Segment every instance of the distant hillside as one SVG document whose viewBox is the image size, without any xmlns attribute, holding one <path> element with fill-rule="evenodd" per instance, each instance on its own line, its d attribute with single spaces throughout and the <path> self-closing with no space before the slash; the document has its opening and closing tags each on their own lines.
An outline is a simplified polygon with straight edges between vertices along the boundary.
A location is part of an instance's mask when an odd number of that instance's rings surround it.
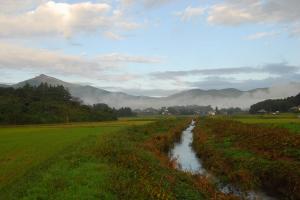
<svg viewBox="0 0 300 200">
<path fill-rule="evenodd" d="M 27 80 L 21 82 L 14 85 L 15 88 L 21 87 L 27 84 L 34 86 L 37 86 L 42 83 L 47 83 L 54 86 L 61 85 L 68 89 L 72 96 L 80 98 L 84 103 L 88 104 L 105 103 L 113 107 L 119 108 L 133 105 L 140 107 L 142 107 L 146 99 L 147 100 L 155 99 L 150 97 L 135 96 L 120 92 L 112 92 L 94 87 L 86 85 L 86 86 L 70 83 L 65 82 L 55 78 L 43 74 L 34 78 Z"/>
<path fill-rule="evenodd" d="M 31 79 L 26 80 L 18 83 L 13 86 L 16 87 L 16 88 L 26 86 L 24 85 L 28 84 L 32 86 L 38 86 L 42 83 L 47 83 L 49 85 L 55 86 L 60 85 L 65 87 L 69 87 L 73 85 L 72 84 L 62 81 L 53 77 L 48 76 L 43 74 L 40 75 Z"/>
<path fill-rule="evenodd" d="M 0 87 L 5 88 L 5 87 L 9 87 L 9 85 L 1 84 L 0 83 Z"/>
<path fill-rule="evenodd" d="M 229 89 L 213 90 L 208 90 L 194 89 L 186 91 L 181 92 L 170 96 L 167 98 L 177 98 L 182 96 L 197 97 L 203 96 L 220 97 L 225 97 L 223 98 L 230 97 L 237 97 L 243 94 L 243 92 L 239 90 L 232 88 L 227 88 Z"/>
<path fill-rule="evenodd" d="M 253 114 L 257 113 L 263 110 L 269 112 L 274 112 L 278 111 L 282 112 L 295 111 L 299 111 L 298 105 L 299 107 L 300 105 L 300 94 L 296 95 L 298 96 L 289 97 L 284 99 L 271 99 L 260 102 L 255 104 L 251 106 L 249 112 Z"/>
<path fill-rule="evenodd" d="M 128 106 L 134 109 L 157 108 L 175 106 L 183 106 L 194 105 L 205 106 L 210 105 L 214 107 L 225 108 L 233 107 L 248 108 L 254 103 L 269 99 L 283 98 L 298 94 L 300 91 L 300 83 L 292 83 L 284 84 L 268 88 L 260 88 L 248 91 L 243 91 L 232 88 L 217 90 L 208 90 L 194 89 L 185 91 L 166 97 L 159 97 L 136 96 L 120 92 L 112 92 L 94 87 L 90 86 L 84 86 L 76 84 L 68 83 L 52 77 L 44 75 L 40 75 L 32 79 L 27 80 L 14 85 L 14 87 L 21 87 L 27 83 L 31 85 L 38 85 L 41 83 L 47 83 L 51 85 L 62 85 L 67 88 L 68 88 L 72 96 L 80 98 L 85 104 L 105 103 L 112 107 L 119 108 Z"/>
<path fill-rule="evenodd" d="M 91 106 L 83 105 L 79 102 L 73 99 L 68 91 L 62 86 L 50 87 L 47 83 L 36 86 L 30 86 L 25 84 L 24 87 L 14 88 L 11 87 L 7 88 L 0 88 L 0 124 L 32 124 L 53 123 L 70 122 L 93 121 L 116 120 L 117 116 L 114 110 L 103 104 L 99 104 Z"/>
</svg>

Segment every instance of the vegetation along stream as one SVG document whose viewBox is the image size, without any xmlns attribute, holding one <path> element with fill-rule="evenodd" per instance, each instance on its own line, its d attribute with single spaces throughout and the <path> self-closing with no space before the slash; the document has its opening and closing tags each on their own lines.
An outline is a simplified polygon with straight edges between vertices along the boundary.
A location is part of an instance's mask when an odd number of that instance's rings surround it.
<svg viewBox="0 0 300 200">
<path fill-rule="evenodd" d="M 234 186 L 229 184 L 225 184 L 221 183 L 218 179 L 207 171 L 204 167 L 201 160 L 197 155 L 192 146 L 193 138 L 193 130 L 195 127 L 195 121 L 193 120 L 187 129 L 183 130 L 180 141 L 176 142 L 174 146 L 169 153 L 170 160 L 176 160 L 177 168 L 180 170 L 194 174 L 198 174 L 206 177 L 212 180 L 217 184 L 219 190 L 224 193 L 228 194 L 230 193 L 240 197 L 240 198 L 250 200 L 275 200 L 275 198 L 267 196 L 265 193 L 256 191 L 249 191 L 245 192 L 238 188 Z"/>
</svg>

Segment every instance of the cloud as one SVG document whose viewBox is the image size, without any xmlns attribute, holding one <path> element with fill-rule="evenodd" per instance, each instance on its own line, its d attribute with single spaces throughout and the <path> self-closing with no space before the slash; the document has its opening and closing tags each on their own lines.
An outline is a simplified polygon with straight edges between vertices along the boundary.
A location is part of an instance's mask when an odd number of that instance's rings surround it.
<svg viewBox="0 0 300 200">
<path fill-rule="evenodd" d="M 181 77 L 187 76 L 202 75 L 223 75 L 234 74 L 249 73 L 256 72 L 257 69 L 256 68 L 248 67 L 243 67 L 241 68 L 227 68 L 207 69 L 203 69 L 199 70 L 197 69 L 193 70 L 181 71 L 174 71 L 156 72 L 151 74 L 151 75 L 153 78 L 162 79 L 175 79 Z"/>
<path fill-rule="evenodd" d="M 242 90 L 250 90 L 258 88 L 265 88 L 276 85 L 281 85 L 293 82 L 296 82 L 300 80 L 300 74 L 288 74 L 290 75 L 285 75 L 277 77 L 272 77 L 258 80 L 254 79 L 239 80 L 232 78 L 223 78 L 216 76 L 212 77 L 208 77 L 203 80 L 199 81 L 190 82 L 186 82 L 186 84 L 193 88 L 214 89 L 234 88 Z M 286 88 L 281 90 L 281 92 L 288 91 L 289 89 L 290 88 Z M 296 94 L 296 92 L 293 93 Z"/>
<path fill-rule="evenodd" d="M 181 71 L 173 71 L 157 72 L 150 74 L 151 77 L 157 79 L 169 79 L 173 80 L 177 79 L 181 77 L 190 76 L 200 76 L 198 75 L 207 76 L 215 76 L 228 75 L 239 74 L 260 73 L 266 73 L 272 75 L 279 75 L 289 73 L 296 73 L 300 71 L 300 66 L 297 66 L 289 65 L 286 63 L 277 63 L 273 64 L 269 64 L 259 67 L 248 67 L 230 68 L 226 68 L 204 69 L 200 69 Z"/>
<path fill-rule="evenodd" d="M 104 66 L 102 66 L 96 62 L 92 60 L 86 59 L 82 57 L 77 56 L 67 55 L 61 52 L 53 52 L 48 50 L 27 48 L 17 45 L 1 43 L 0 56 L 0 68 L 9 69 L 16 69 L 20 70 L 24 69 L 29 70 L 29 69 L 36 70 L 43 70 L 61 73 L 75 74 L 79 74 L 89 72 L 96 72 L 99 70 L 103 70 Z"/>
<path fill-rule="evenodd" d="M 29 48 L 13 44 L 4 43 L 0 43 L 0 69 L 30 70 L 40 71 L 44 73 L 49 72 L 58 74 L 69 75 L 77 75 L 85 77 L 93 77 L 93 78 L 101 76 L 112 68 L 115 67 L 120 67 L 130 63 L 143 63 L 147 64 L 157 62 L 159 61 L 154 58 L 142 56 L 133 56 L 114 53 L 114 54 L 101 55 L 91 58 L 81 56 L 69 55 L 59 51 L 53 51 L 41 49 L 37 49 Z"/>
<path fill-rule="evenodd" d="M 148 89 L 136 88 L 132 88 L 114 87 L 105 87 L 102 89 L 106 89 L 110 91 L 120 92 L 120 91 L 131 95 L 140 96 L 160 97 L 164 97 L 172 95 L 176 93 L 180 92 L 180 90 L 173 90 L 155 89 Z"/>
<path fill-rule="evenodd" d="M 96 57 L 96 59 L 102 62 L 109 63 L 140 63 L 151 64 L 160 63 L 161 61 L 161 59 L 159 58 L 151 57 L 137 56 L 133 56 L 124 54 L 114 53 L 110 53 L 112 54 L 101 55 Z"/>
<path fill-rule="evenodd" d="M 299 21 L 300 17 L 300 11 L 299 13 L 300 5 L 300 1 L 296 0 L 242 0 L 244 1 L 236 0 L 228 0 L 223 3 L 217 4 L 212 7 L 209 13 L 208 21 L 213 24 L 230 25 L 238 25 L 248 23 L 265 23 L 286 23 L 295 22 Z"/>
<path fill-rule="evenodd" d="M 4 14 L 16 14 L 14 13 L 25 11 L 42 3 L 46 1 L 44 0 L 8 0 L 1 0 L 0 7 L 0 13 Z"/>
<path fill-rule="evenodd" d="M 293 74 L 298 73 L 300 70 L 300 66 L 289 65 L 286 63 L 276 63 L 272 64 L 269 64 L 262 67 L 261 69 L 263 72 L 267 72 L 267 73 L 276 75 Z"/>
<path fill-rule="evenodd" d="M 201 7 L 192 7 L 190 6 L 188 7 L 184 10 L 180 12 L 176 12 L 175 14 L 183 21 L 188 21 L 192 19 L 193 18 L 198 17 L 204 14 L 205 9 L 204 9 Z"/>
<path fill-rule="evenodd" d="M 108 32 L 104 32 L 103 35 L 108 38 L 112 40 L 119 41 L 124 39 L 124 37 L 120 35 L 110 31 L 106 31 Z"/>
<path fill-rule="evenodd" d="M 49 1 L 40 5 L 34 9 L 17 15 L 12 15 L 0 14 L 0 36 L 5 37 L 41 36 L 50 35 L 58 35 L 66 37 L 70 37 L 77 33 L 88 33 L 124 30 L 131 30 L 139 27 L 140 26 L 136 23 L 128 21 L 121 11 L 117 10 L 112 10 L 112 8 L 109 4 L 103 3 L 96 3 L 86 2 L 70 4 L 66 3 L 57 3 L 53 1 Z"/>
<path fill-rule="evenodd" d="M 176 1 L 177 0 L 121 0 L 121 4 L 125 5 L 125 6 L 142 5 L 147 8 L 151 8 L 161 6 L 166 4 L 169 3 Z"/>
<path fill-rule="evenodd" d="M 144 0 L 144 2 L 145 6 L 150 7 L 160 6 L 167 3 L 174 2 L 174 0 L 158 0 L 160 1 L 156 0 Z"/>
<path fill-rule="evenodd" d="M 291 36 L 297 36 L 295 37 L 300 36 L 300 23 L 298 23 L 296 24 L 292 27 L 292 29 L 290 33 Z"/>
<path fill-rule="evenodd" d="M 163 84 L 177 82 L 184 86 L 185 89 L 199 88 L 204 89 L 215 89 L 234 88 L 242 90 L 249 90 L 257 88 L 262 88 L 269 87 L 275 85 L 283 84 L 293 82 L 299 82 L 300 78 L 300 66 L 295 65 L 291 65 L 287 63 L 274 63 L 256 67 L 248 67 L 230 68 L 208 69 L 179 71 L 175 71 L 155 72 L 148 75 L 157 82 Z M 290 88 L 286 88 L 287 92 Z M 239 74 L 239 76 L 235 75 Z"/>
<path fill-rule="evenodd" d="M 275 82 L 275 78 L 269 78 L 261 80 L 255 80 L 251 79 L 245 80 L 238 80 L 234 78 L 227 78 L 215 76 L 211 76 L 199 81 L 189 81 L 186 83 L 190 86 L 188 87 L 196 88 L 211 89 L 215 89 L 234 88 L 243 90 L 247 90 L 255 88 L 262 88 L 267 87 L 271 85 Z"/>
<path fill-rule="evenodd" d="M 246 39 L 249 40 L 257 40 L 262 39 L 268 37 L 273 37 L 278 35 L 280 33 L 276 32 L 258 32 L 260 33 L 256 33 L 252 35 L 247 36 Z"/>
<path fill-rule="evenodd" d="M 218 25 L 233 26 L 237 26 L 247 24 L 278 24 L 283 26 L 287 26 L 287 29 L 290 34 L 294 36 L 300 36 L 299 28 L 300 14 L 300 0 L 245 0 L 241 1 L 237 0 L 227 0 L 222 3 L 216 4 L 209 9 L 208 14 L 207 21 L 211 24 Z M 256 38 L 255 36 L 252 37 Z M 259 35 L 256 36 L 259 37 Z"/>
<path fill-rule="evenodd" d="M 97 77 L 97 80 L 109 82 L 114 83 L 120 83 L 132 81 L 140 78 L 140 76 L 135 74 L 123 73 L 119 74 L 102 74 L 101 76 Z"/>
<path fill-rule="evenodd" d="M 242 25 L 251 24 L 271 24 L 282 25 L 286 30 L 286 25 L 289 33 L 293 36 L 300 36 L 300 11 L 300 0 L 224 0 L 218 3 L 214 3 L 208 7 L 204 10 L 198 7 L 193 8 L 189 7 L 185 10 L 178 14 L 182 20 L 186 21 L 201 16 L 201 15 L 206 16 L 208 23 L 214 25 L 230 26 L 234 27 Z M 261 36 L 263 35 L 256 35 L 258 36 L 253 36 L 255 39 Z M 264 35 L 265 37 L 268 35 Z"/>
</svg>

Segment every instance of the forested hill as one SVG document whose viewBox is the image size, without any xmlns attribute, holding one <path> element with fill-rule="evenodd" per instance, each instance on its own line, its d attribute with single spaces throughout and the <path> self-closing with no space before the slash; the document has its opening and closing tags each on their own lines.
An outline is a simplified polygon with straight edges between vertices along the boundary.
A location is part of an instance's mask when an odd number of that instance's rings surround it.
<svg viewBox="0 0 300 200">
<path fill-rule="evenodd" d="M 256 113 L 257 113 L 261 110 L 264 110 L 268 112 L 274 112 L 278 111 L 283 112 L 287 112 L 291 110 L 291 108 L 296 107 L 298 107 L 300 104 L 300 94 L 297 95 L 297 96 L 285 98 L 286 99 L 281 99 L 267 100 L 257 103 L 251 106 L 249 112 L 253 114 Z"/>
<path fill-rule="evenodd" d="M 91 106 L 84 105 L 78 100 L 73 98 L 68 91 L 62 86 L 50 86 L 46 84 L 42 84 L 35 87 L 27 85 L 21 88 L 8 88 L 0 87 L 0 124 L 25 124 L 48 123 L 74 122 L 87 121 L 92 121 L 117 120 L 117 113 L 105 104 L 99 104 Z"/>
</svg>

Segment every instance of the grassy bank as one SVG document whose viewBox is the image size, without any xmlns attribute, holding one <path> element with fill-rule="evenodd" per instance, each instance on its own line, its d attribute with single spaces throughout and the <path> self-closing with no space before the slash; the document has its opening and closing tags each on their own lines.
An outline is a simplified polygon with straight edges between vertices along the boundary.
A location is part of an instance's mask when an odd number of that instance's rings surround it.
<svg viewBox="0 0 300 200">
<path fill-rule="evenodd" d="M 247 124 L 235 121 L 220 119 L 211 119 L 207 118 L 199 120 L 194 131 L 194 141 L 193 145 L 198 153 L 201 157 L 206 167 L 215 174 L 219 176 L 223 181 L 232 183 L 241 187 L 246 190 L 253 189 L 258 189 L 262 188 L 269 193 L 283 198 L 292 199 L 299 199 L 300 189 L 300 136 L 290 132 L 286 129 L 272 127 L 260 126 L 253 124 Z"/>
<path fill-rule="evenodd" d="M 2 190 L 0 190 L 0 199 L 103 199 L 195 199 L 199 200 L 204 199 L 235 199 L 235 198 L 218 193 L 212 185 L 205 178 L 185 173 L 174 169 L 174 162 L 170 161 L 167 156 L 167 151 L 180 136 L 181 132 L 190 123 L 190 119 L 174 119 L 157 120 L 156 122 L 144 125 L 124 127 L 122 128 L 112 123 L 112 127 L 118 127 L 114 130 L 105 131 L 101 128 L 85 137 L 80 137 L 70 145 L 68 145 L 45 159 L 40 160 L 39 164 L 32 166 L 23 174 L 17 177 L 12 183 L 3 185 Z M 57 137 L 51 140 L 47 139 L 43 144 L 44 148 L 53 148 L 52 142 L 65 136 L 54 128 Z M 87 132 L 77 127 L 73 127 L 79 132 Z M 20 170 L 15 167 L 15 171 Z M 146 122 L 139 121 L 141 124 Z M 32 140 L 31 144 L 36 143 Z M 41 134 L 45 134 L 43 130 Z"/>
</svg>

